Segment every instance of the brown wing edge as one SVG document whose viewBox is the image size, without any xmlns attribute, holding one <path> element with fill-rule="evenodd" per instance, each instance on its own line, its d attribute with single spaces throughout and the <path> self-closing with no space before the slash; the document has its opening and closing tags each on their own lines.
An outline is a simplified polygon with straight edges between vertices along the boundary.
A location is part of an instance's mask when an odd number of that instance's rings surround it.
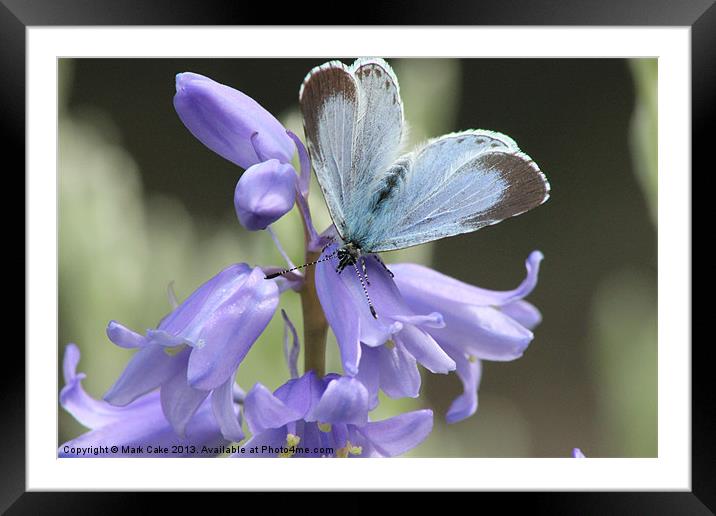
<svg viewBox="0 0 716 516">
<path fill-rule="evenodd" d="M 344 64 L 338 61 L 331 61 L 312 70 L 305 78 L 299 93 L 299 103 L 303 117 L 305 134 L 309 147 L 309 151 L 313 154 L 317 153 L 318 125 L 318 120 L 321 114 L 323 101 L 335 95 L 342 95 L 351 100 L 355 100 L 357 95 L 357 85 L 350 72 Z M 311 155 L 314 160 L 319 156 Z"/>
<path fill-rule="evenodd" d="M 508 183 L 504 195 L 499 203 L 487 211 L 465 221 L 468 224 L 489 221 L 489 224 L 495 224 L 507 218 L 522 214 L 544 203 L 550 197 L 550 185 L 546 177 L 533 160 L 525 154 L 520 152 L 507 152 L 491 151 L 476 156 L 473 162 L 476 166 L 495 169 L 502 171 L 502 179 Z"/>
</svg>

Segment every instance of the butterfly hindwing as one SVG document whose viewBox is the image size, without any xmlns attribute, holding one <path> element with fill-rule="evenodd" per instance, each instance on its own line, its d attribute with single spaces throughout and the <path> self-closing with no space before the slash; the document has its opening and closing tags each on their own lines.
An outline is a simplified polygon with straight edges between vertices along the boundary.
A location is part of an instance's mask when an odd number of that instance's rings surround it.
<svg viewBox="0 0 716 516">
<path fill-rule="evenodd" d="M 380 59 L 361 59 L 349 67 L 335 60 L 316 68 L 308 74 L 301 89 L 300 102 L 308 146 L 316 173 L 333 220 L 342 237 L 349 240 L 359 233 L 366 220 L 365 193 L 378 191 L 388 169 L 397 156 L 403 134 L 403 108 L 396 77 L 389 65 Z"/>
<path fill-rule="evenodd" d="M 413 152 L 397 160 L 394 167 L 399 166 L 405 178 L 376 205 L 368 217 L 371 230 L 363 235 L 360 244 L 368 251 L 386 251 L 399 249 L 462 233 L 470 232 L 522 213 L 543 203 L 549 197 L 549 185 L 545 177 L 534 162 L 519 150 L 515 142 L 505 135 L 489 131 L 472 130 L 448 135 L 435 139 Z"/>
</svg>

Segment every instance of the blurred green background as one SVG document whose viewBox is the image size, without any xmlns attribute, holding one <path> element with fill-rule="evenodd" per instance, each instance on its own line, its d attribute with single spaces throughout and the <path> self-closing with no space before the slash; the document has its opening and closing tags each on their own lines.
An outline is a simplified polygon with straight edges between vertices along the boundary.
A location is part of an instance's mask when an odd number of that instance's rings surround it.
<svg viewBox="0 0 716 516">
<path fill-rule="evenodd" d="M 657 60 L 587 59 L 389 59 L 399 77 L 412 142 L 462 129 L 481 128 L 507 133 L 538 163 L 552 183 L 552 198 L 537 210 L 480 231 L 384 256 L 386 262 L 416 261 L 468 282 L 492 289 L 513 289 L 524 277 L 524 261 L 530 250 L 539 249 L 545 254 L 538 287 L 529 299 L 541 309 L 544 319 L 524 357 L 509 363 L 485 362 L 478 413 L 467 421 L 447 426 L 442 416 L 461 389 L 457 377 L 425 374 L 421 399 L 384 402 L 372 416 L 377 419 L 420 407 L 434 408 L 436 425 L 430 439 L 408 455 L 446 457 L 567 457 L 576 446 L 592 457 L 652 457 L 657 455 L 657 338 L 656 172 L 657 160 Z M 112 318 L 140 331 L 152 327 L 171 309 L 165 292 L 171 280 L 180 299 L 230 263 L 283 264 L 267 233 L 249 233 L 238 224 L 233 209 L 233 190 L 242 170 L 209 151 L 186 130 L 173 110 L 174 75 L 185 70 L 201 73 L 251 95 L 298 134 L 302 134 L 297 107 L 298 88 L 307 71 L 327 59 L 62 59 L 59 63 L 59 358 L 67 342 L 77 342 L 82 354 L 79 370 L 89 374 L 83 385 L 99 398 L 118 376 L 132 353 L 110 344 L 103 330 Z M 273 389 L 288 379 L 282 352 L 283 329 L 279 313 L 239 369 L 238 382 L 247 390 L 258 380 Z M 295 263 L 302 262 L 300 220 L 294 212 L 277 223 L 278 234 Z M 60 409 L 59 443 L 85 430 Z M 319 190 L 313 187 L 311 205 L 321 231 L 330 222 Z M 301 332 L 299 297 L 288 292 L 280 302 Z M 340 370 L 335 345 L 329 345 L 329 369 Z"/>
</svg>

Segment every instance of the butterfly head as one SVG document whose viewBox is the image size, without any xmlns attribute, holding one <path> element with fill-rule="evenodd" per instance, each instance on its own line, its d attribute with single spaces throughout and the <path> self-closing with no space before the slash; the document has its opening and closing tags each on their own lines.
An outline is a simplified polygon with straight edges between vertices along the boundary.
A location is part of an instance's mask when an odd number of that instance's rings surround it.
<svg viewBox="0 0 716 516">
<path fill-rule="evenodd" d="M 356 264 L 361 256 L 362 255 L 361 250 L 357 245 L 351 242 L 347 242 L 337 250 L 336 254 L 339 261 L 337 272 L 340 272 L 348 266 L 352 266 Z"/>
</svg>

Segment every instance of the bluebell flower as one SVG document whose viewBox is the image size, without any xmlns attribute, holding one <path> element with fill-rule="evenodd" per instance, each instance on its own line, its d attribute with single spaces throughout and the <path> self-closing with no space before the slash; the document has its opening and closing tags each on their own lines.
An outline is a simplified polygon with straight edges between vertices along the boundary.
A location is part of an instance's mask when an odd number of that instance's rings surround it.
<svg viewBox="0 0 716 516">
<path fill-rule="evenodd" d="M 264 229 L 290 211 L 294 204 L 298 180 L 298 176 L 290 165 L 281 163 L 277 160 L 273 159 L 252 166 L 244 172 L 235 189 L 234 201 L 236 213 L 241 224 L 249 230 L 257 230 Z"/>
<path fill-rule="evenodd" d="M 541 315 L 536 307 L 524 299 L 536 288 L 542 253 L 534 250 L 526 260 L 527 276 L 517 288 L 507 291 L 494 291 L 467 284 L 424 266 L 413 264 L 391 264 L 397 286 L 409 306 L 417 311 L 442 310 L 445 324 L 440 328 L 430 328 L 429 332 L 439 345 L 456 363 L 456 372 L 462 382 L 464 392 L 452 404 L 446 416 L 448 422 L 452 423 L 463 420 L 476 412 L 478 403 L 477 392 L 481 377 L 481 360 L 508 361 L 520 358 L 533 338 L 532 330 L 541 320 Z"/>
<path fill-rule="evenodd" d="M 336 256 L 316 265 L 316 290 L 327 319 L 336 336 L 341 353 L 342 363 L 345 373 L 352 376 L 359 375 L 361 380 L 370 387 L 372 406 L 377 402 L 377 388 L 378 384 L 391 397 L 415 397 L 419 394 L 420 380 L 417 362 L 433 372 L 446 374 L 457 366 L 430 334 L 430 330 L 444 326 L 443 315 L 437 310 L 417 311 L 408 306 L 390 275 L 372 254 L 365 261 L 371 299 L 379 317 L 375 318 L 370 312 L 361 283 L 352 270 L 346 269 L 340 274 L 335 273 L 338 263 Z M 325 248 L 324 257 L 334 252 L 335 245 Z"/>
<path fill-rule="evenodd" d="M 477 408 L 477 392 L 481 375 L 481 360 L 511 360 L 520 357 L 534 336 L 530 329 L 540 322 L 541 316 L 535 307 L 523 299 L 535 287 L 542 254 L 536 251 L 527 260 L 527 277 L 517 289 L 504 292 L 491 291 L 466 284 L 427 267 L 413 264 L 395 264 L 390 266 L 394 279 L 375 257 L 369 255 L 365 261 L 369 285 L 368 290 L 379 317 L 375 319 L 371 314 L 359 279 L 349 269 L 338 275 L 335 271 L 337 263 L 335 258 L 318 264 L 316 272 L 316 289 L 328 321 L 338 341 L 345 373 L 360 379 L 368 388 L 373 406 L 377 404 L 379 388 L 392 397 L 418 397 L 421 380 L 417 362 L 433 373 L 446 373 L 455 370 L 463 383 L 464 393 L 454 401 L 447 415 L 448 422 L 457 422 L 473 414 Z M 334 249 L 329 246 L 324 252 L 327 257 Z"/>
<path fill-rule="evenodd" d="M 125 406 L 147 393 L 159 387 L 161 404 L 165 415 L 179 435 L 183 435 L 188 423 L 207 397 L 211 394 L 211 405 L 224 435 L 234 442 L 244 437 L 233 410 L 232 397 L 235 372 L 253 344 L 269 323 L 278 305 L 279 292 L 275 282 L 265 280 L 263 270 L 243 264 L 236 264 L 227 268 L 201 286 L 180 305 L 160 321 L 157 329 L 148 329 L 145 335 L 138 334 L 115 321 L 109 323 L 107 333 L 111 341 L 122 347 L 138 349 L 120 377 L 105 395 L 105 400 L 114 405 Z"/>
<path fill-rule="evenodd" d="M 181 120 L 193 135 L 209 148 L 226 159 L 245 169 L 255 164 L 271 159 L 276 159 L 283 163 L 289 163 L 295 151 L 294 143 L 278 120 L 253 99 L 245 94 L 231 87 L 218 83 L 207 77 L 192 72 L 185 72 L 176 75 L 176 93 L 174 97 L 174 106 Z"/>
<path fill-rule="evenodd" d="M 573 448 L 572 453 L 572 458 L 586 458 L 586 457 L 580 448 Z"/>
<path fill-rule="evenodd" d="M 174 106 L 181 120 L 193 135 L 213 151 L 246 170 L 237 183 L 234 200 L 236 212 L 240 222 L 245 228 L 253 231 L 265 228 L 290 211 L 294 204 L 298 186 L 298 176 L 290 162 L 300 141 L 284 128 L 278 120 L 253 99 L 241 92 L 198 74 L 187 72 L 176 75 L 176 93 L 174 99 Z"/>
<path fill-rule="evenodd" d="M 116 407 L 104 401 L 94 399 L 84 391 L 81 383 L 85 375 L 76 371 L 80 356 L 79 349 L 72 343 L 65 350 L 63 369 L 65 384 L 60 394 L 60 405 L 90 431 L 60 445 L 58 452 L 59 457 L 144 456 L 208 456 L 202 452 L 204 445 L 211 449 L 228 444 L 229 440 L 225 439 L 212 411 L 211 402 L 203 402 L 187 423 L 183 437 L 178 435 L 163 413 L 159 392 L 151 392 L 122 407 Z M 178 453 L 159 453 L 147 450 L 147 445 L 172 449 L 176 445 Z M 116 451 L 112 451 L 113 446 L 117 446 Z M 234 408 L 239 416 L 238 407 Z"/>
<path fill-rule="evenodd" d="M 331 374 L 319 379 L 312 370 L 302 376 L 288 381 L 273 393 L 259 383 L 246 395 L 244 403 L 246 421 L 253 435 L 243 446 L 250 453 L 234 456 L 263 457 L 392 457 L 406 452 L 418 445 L 428 436 L 432 428 L 432 412 L 428 410 L 418 410 L 375 422 L 369 421 L 369 393 L 358 379 Z"/>
</svg>

